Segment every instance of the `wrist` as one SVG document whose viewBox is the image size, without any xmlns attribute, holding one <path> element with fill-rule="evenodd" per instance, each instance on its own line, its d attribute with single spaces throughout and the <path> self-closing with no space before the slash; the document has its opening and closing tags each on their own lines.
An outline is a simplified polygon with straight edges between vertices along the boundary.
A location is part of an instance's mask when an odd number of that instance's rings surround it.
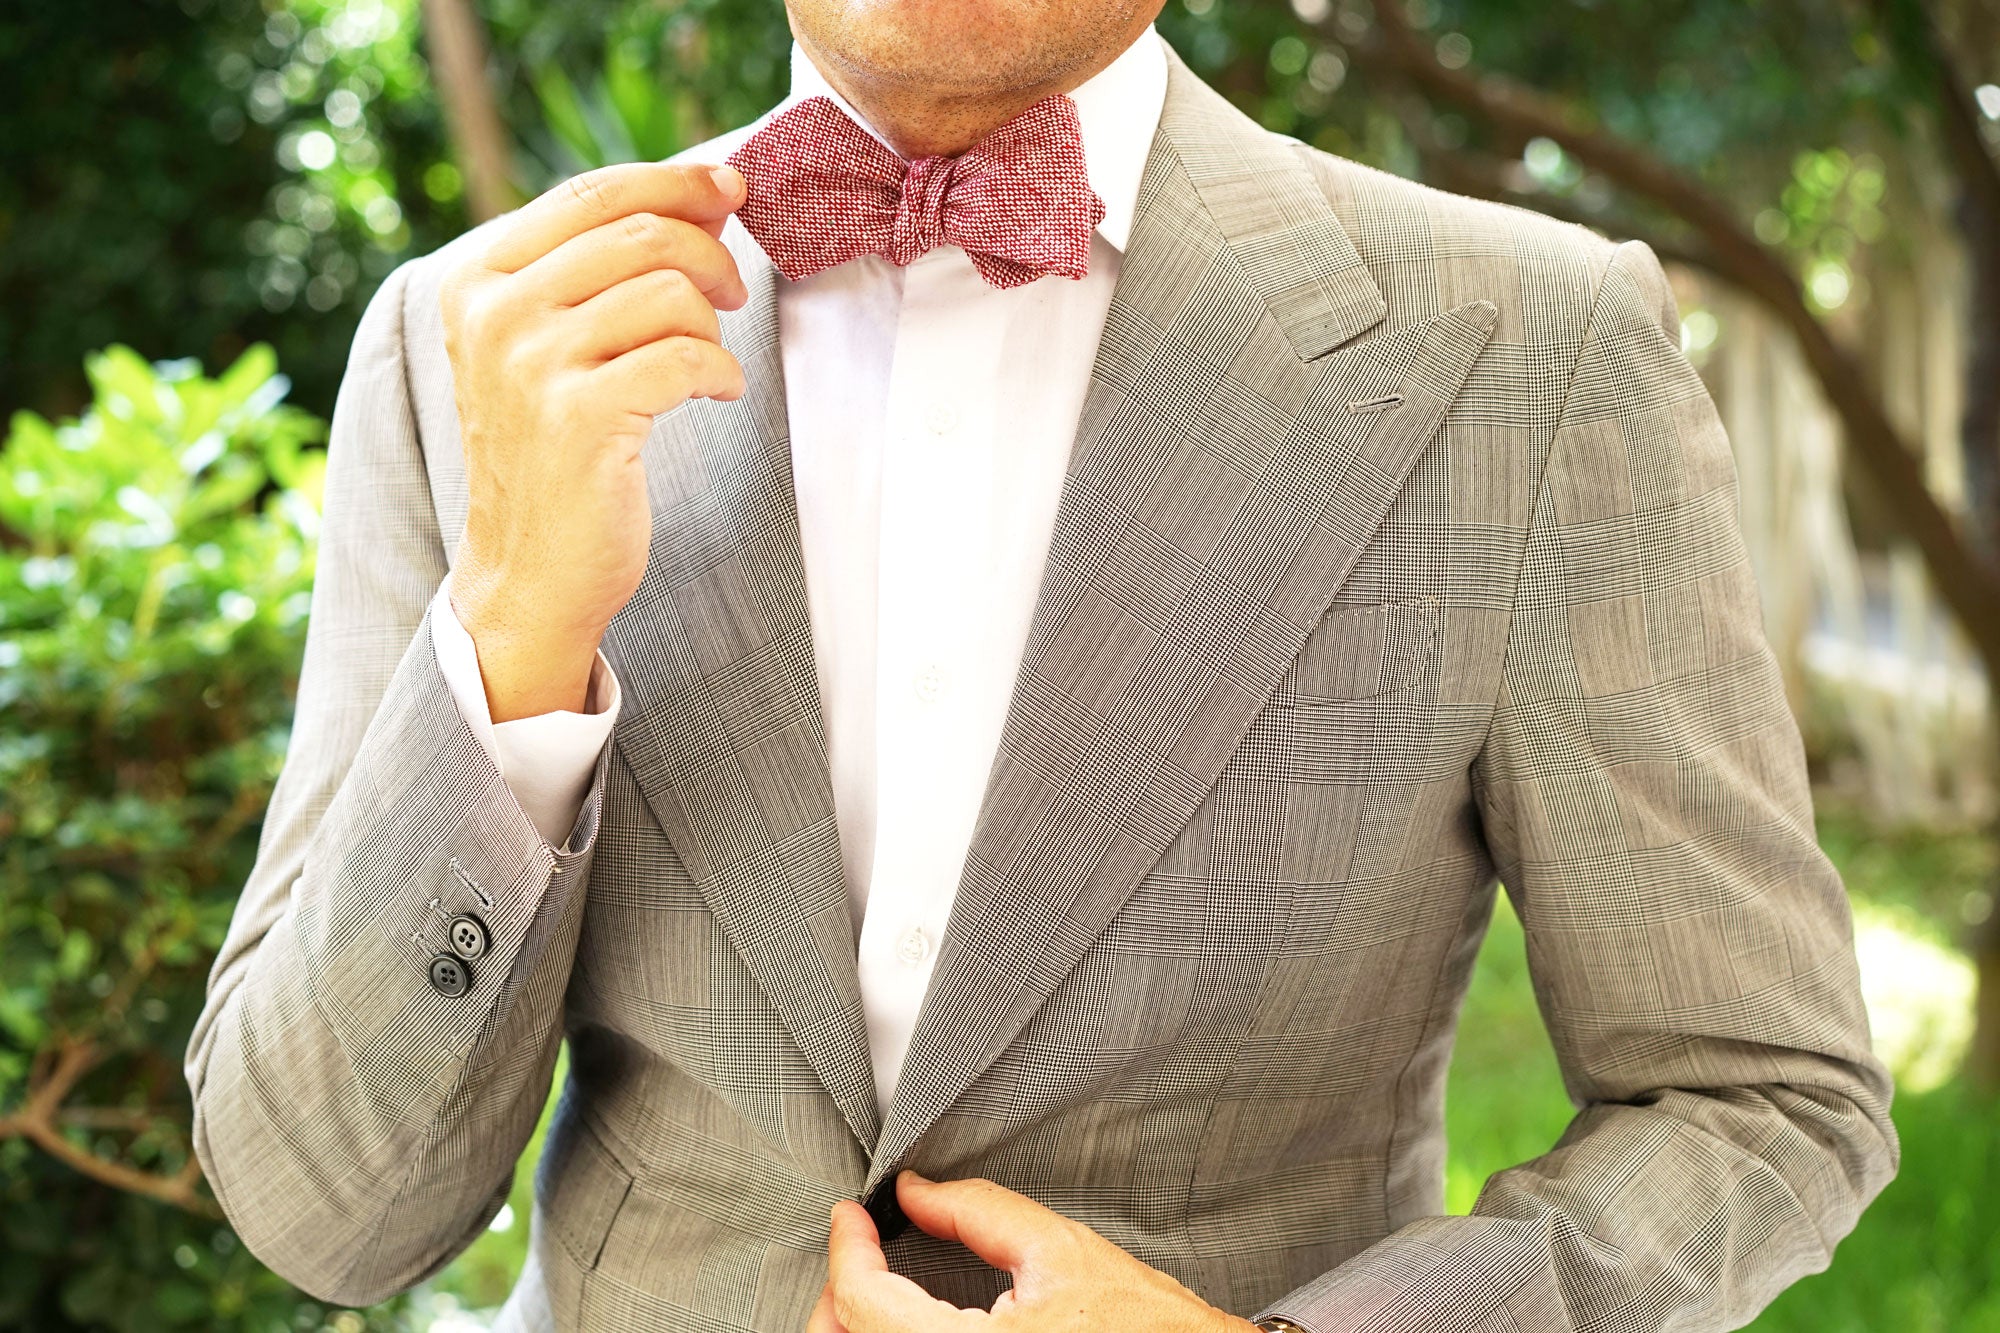
<svg viewBox="0 0 2000 1333">
<path fill-rule="evenodd" d="M 587 713 L 595 648 L 585 648 L 583 657 L 572 656 L 573 645 L 547 645 L 506 641 L 495 649 L 473 636 L 490 719 L 495 725 L 557 712 Z"/>
<path fill-rule="evenodd" d="M 491 722 L 496 724 L 558 711 L 587 712 L 589 687 L 600 634 L 591 636 L 520 614 L 490 592 L 490 586 L 470 578 L 463 586 L 455 570 L 449 595 L 453 611 L 472 641 Z"/>
</svg>

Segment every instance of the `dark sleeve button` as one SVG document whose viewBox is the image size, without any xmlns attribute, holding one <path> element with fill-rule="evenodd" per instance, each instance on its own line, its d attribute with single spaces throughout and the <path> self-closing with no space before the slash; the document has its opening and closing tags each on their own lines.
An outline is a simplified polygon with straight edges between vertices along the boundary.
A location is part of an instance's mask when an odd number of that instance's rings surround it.
<svg viewBox="0 0 2000 1333">
<path fill-rule="evenodd" d="M 453 950 L 464 959 L 475 960 L 485 955 L 490 947 L 489 934 L 482 921 L 472 915 L 457 915 L 449 923 L 449 938 Z"/>
<path fill-rule="evenodd" d="M 469 989 L 472 979 L 470 965 L 463 960 L 449 955 L 438 955 L 431 960 L 428 971 L 429 980 L 434 989 L 447 996 L 460 996 Z"/>
</svg>

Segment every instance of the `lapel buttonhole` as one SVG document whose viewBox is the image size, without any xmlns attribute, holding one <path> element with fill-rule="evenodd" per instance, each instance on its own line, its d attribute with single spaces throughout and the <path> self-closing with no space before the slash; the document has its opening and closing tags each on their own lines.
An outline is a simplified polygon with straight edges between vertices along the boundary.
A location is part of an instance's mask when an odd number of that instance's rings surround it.
<svg viewBox="0 0 2000 1333">
<path fill-rule="evenodd" d="M 1400 392 L 1372 399 L 1355 401 L 1349 404 L 1349 411 L 1356 413 L 1377 413 L 1387 411 L 1399 406 L 1404 402 L 1404 396 Z"/>
</svg>

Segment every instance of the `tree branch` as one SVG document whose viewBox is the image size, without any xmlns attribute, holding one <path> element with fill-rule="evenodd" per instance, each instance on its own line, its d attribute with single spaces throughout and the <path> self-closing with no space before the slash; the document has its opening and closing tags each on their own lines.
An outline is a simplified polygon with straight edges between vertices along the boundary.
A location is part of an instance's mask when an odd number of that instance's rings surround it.
<svg viewBox="0 0 2000 1333">
<path fill-rule="evenodd" d="M 26 1100 L 16 1112 L 0 1118 L 0 1137 L 22 1137 L 81 1174 L 117 1189 L 161 1201 L 199 1216 L 221 1219 L 220 1207 L 197 1191 L 201 1168 L 192 1151 L 180 1169 L 171 1175 L 155 1174 L 101 1157 L 73 1142 L 63 1133 L 62 1124 L 70 1115 L 61 1104 L 79 1081 L 102 1059 L 99 1050 L 88 1040 L 59 1036 L 37 1054 Z"/>
<path fill-rule="evenodd" d="M 263 784 L 245 783 L 238 788 L 231 804 L 203 836 L 196 850 L 195 864 L 204 864 L 213 860 L 243 828 L 261 815 L 268 805 L 269 787 Z"/>
<path fill-rule="evenodd" d="M 1626 215 L 1607 219 L 1570 206 L 1560 196 L 1523 192 L 1507 185 L 1497 171 L 1477 169 L 1461 150 L 1447 150 L 1440 147 L 1418 149 L 1424 162 L 1432 169 L 1439 184 L 1453 192 L 1527 209 L 1597 231 L 1614 230 L 1619 234 L 1644 240 L 1663 261 L 1697 269 L 1733 286 L 1737 285 L 1713 255 L 1704 248 L 1650 229 Z"/>
<path fill-rule="evenodd" d="M 1575 206 L 1564 196 L 1522 190 L 1509 182 L 1503 158 L 1443 143 L 1434 132 L 1435 111 L 1422 96 L 1396 100 L 1394 110 L 1417 152 L 1425 178 L 1452 192 L 1525 209 L 1603 233 L 1644 239 L 1663 261 L 1694 267 L 1733 284 L 1712 254 L 1652 229 L 1627 215 L 1609 216 L 1595 214 Z"/>
</svg>

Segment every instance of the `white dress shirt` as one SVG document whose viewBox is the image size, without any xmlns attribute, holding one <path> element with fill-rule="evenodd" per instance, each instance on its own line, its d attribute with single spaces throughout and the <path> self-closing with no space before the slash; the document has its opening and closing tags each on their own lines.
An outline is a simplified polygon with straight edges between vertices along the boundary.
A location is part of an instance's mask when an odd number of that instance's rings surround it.
<svg viewBox="0 0 2000 1333">
<path fill-rule="evenodd" d="M 859 974 L 880 1107 L 887 1108 L 951 907 L 1033 615 L 1065 470 L 1166 89 L 1167 68 L 1160 37 L 1150 27 L 1113 63 L 1074 90 L 1089 181 L 1106 205 L 1083 280 L 1047 277 L 1004 291 L 984 283 L 961 248 L 945 244 L 903 268 L 869 255 L 793 282 L 778 278 L 776 300 L 801 542 L 844 874 L 859 929 Z M 471 639 L 452 613 L 447 577 L 431 615 L 438 660 L 463 714 L 544 839 L 568 833 L 620 704 L 617 681 L 600 653 L 594 665 L 587 713 L 558 712 L 492 725 Z M 794 43 L 789 96 L 741 135 L 803 98 L 824 94 L 874 134 Z"/>
</svg>

